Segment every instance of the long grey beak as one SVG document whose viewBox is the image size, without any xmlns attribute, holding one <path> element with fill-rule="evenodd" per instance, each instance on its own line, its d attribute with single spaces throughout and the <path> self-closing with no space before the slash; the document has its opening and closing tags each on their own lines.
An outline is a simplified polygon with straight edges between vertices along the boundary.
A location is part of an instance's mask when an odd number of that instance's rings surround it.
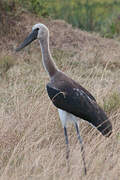
<svg viewBox="0 0 120 180">
<path fill-rule="evenodd" d="M 33 30 L 31 33 L 30 33 L 28 37 L 26 37 L 23 43 L 17 48 L 16 47 L 16 51 L 19 51 L 28 45 L 33 41 L 37 39 L 38 31 L 38 29 Z"/>
</svg>

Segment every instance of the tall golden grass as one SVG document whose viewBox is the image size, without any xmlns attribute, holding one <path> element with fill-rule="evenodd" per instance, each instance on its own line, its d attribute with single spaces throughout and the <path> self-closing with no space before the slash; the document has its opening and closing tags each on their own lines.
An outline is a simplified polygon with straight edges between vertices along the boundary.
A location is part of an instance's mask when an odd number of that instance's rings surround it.
<svg viewBox="0 0 120 180">
<path fill-rule="evenodd" d="M 106 111 L 113 126 L 113 134 L 108 138 L 103 137 L 96 129 L 87 124 L 87 122 L 80 120 L 80 132 L 84 142 L 87 170 L 87 175 L 84 177 L 83 166 L 81 155 L 79 141 L 78 143 L 75 130 L 72 125 L 69 125 L 68 132 L 70 143 L 70 147 L 69 172 L 68 169 L 68 165 L 65 158 L 66 154 L 66 149 L 63 129 L 59 119 L 57 110 L 52 104 L 47 95 L 45 87 L 46 83 L 49 81 L 48 76 L 42 66 L 40 49 L 37 42 L 33 44 L 17 54 L 8 47 L 15 47 L 20 41 L 16 35 L 14 40 L 10 40 L 7 45 L 3 44 L 4 49 L 1 46 L 0 64 L 2 58 L 2 65 L 0 70 L 1 74 L 0 79 L 0 179 L 3 180 L 36 180 L 40 179 L 44 180 L 58 180 L 65 179 L 76 180 L 80 179 L 97 180 L 118 180 L 120 176 L 120 105 L 118 101 L 116 106 L 116 99 L 113 98 L 115 93 L 119 99 L 120 95 L 120 43 L 116 41 L 102 38 L 95 34 L 91 34 L 75 29 L 74 29 L 63 21 L 42 21 L 50 28 L 51 41 L 50 41 L 52 53 L 55 61 L 59 68 L 86 88 L 96 97 L 97 101 Z M 22 29 L 27 23 L 26 34 L 30 29 L 32 24 L 35 24 L 38 19 L 25 14 L 23 23 L 22 19 L 19 23 Z M 9 69 L 3 69 L 6 64 L 10 64 Z M 22 33 L 18 35 L 22 39 L 26 36 Z M 13 59 L 12 63 L 8 60 Z M 19 30 L 19 34 L 23 29 Z M 6 38 L 6 42 L 8 37 L 1 37 Z"/>
</svg>

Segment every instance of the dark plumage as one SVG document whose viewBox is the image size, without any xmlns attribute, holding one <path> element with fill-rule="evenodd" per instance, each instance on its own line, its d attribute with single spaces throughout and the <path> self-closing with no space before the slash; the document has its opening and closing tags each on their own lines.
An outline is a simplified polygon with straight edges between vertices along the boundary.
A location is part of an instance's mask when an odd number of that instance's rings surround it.
<svg viewBox="0 0 120 180">
<path fill-rule="evenodd" d="M 112 130 L 112 126 L 105 113 L 97 103 L 94 97 L 85 89 L 73 80 L 69 78 L 64 74 L 61 72 L 60 71 L 52 81 L 47 84 L 47 91 L 49 96 L 53 103 L 56 107 L 68 112 L 74 115 L 87 121 L 97 128 L 103 135 L 110 135 L 110 134 Z"/>
</svg>

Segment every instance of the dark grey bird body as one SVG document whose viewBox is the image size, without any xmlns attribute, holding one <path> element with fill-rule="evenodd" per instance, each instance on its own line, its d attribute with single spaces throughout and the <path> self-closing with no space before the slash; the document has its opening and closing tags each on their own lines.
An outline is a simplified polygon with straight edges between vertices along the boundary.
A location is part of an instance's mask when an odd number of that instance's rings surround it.
<svg viewBox="0 0 120 180">
<path fill-rule="evenodd" d="M 56 107 L 74 115 L 87 121 L 97 128 L 103 135 L 108 135 L 110 131 L 111 133 L 112 127 L 112 126 L 105 113 L 97 103 L 95 99 L 87 90 L 70 78 L 69 78 L 63 73 L 59 71 L 60 72 L 57 72 L 53 79 L 47 84 L 47 91 L 49 96 L 53 103 Z"/>
<path fill-rule="evenodd" d="M 86 121 L 91 124 L 99 130 L 103 135 L 108 136 L 110 135 L 112 131 L 112 127 L 111 123 L 107 117 L 105 113 L 97 103 L 94 97 L 84 88 L 76 82 L 64 74 L 63 72 L 59 71 L 54 62 L 51 55 L 49 47 L 49 32 L 48 28 L 44 25 L 40 23 L 35 25 L 34 24 L 32 32 L 16 50 L 17 51 L 21 50 L 22 49 L 36 39 L 38 39 L 39 40 L 42 53 L 42 59 L 45 70 L 49 73 L 50 81 L 47 85 L 47 89 L 48 95 L 52 101 L 54 105 L 58 108 L 59 115 L 64 129 L 64 132 L 67 151 L 66 156 L 67 160 L 69 156 L 69 143 L 67 133 L 67 129 L 66 125 L 68 121 L 72 121 L 74 123 L 76 130 L 78 139 L 81 145 L 82 159 L 83 159 L 84 167 L 84 171 L 86 175 L 86 170 L 85 159 L 82 142 L 82 140 L 79 132 L 77 117 L 84 119 Z"/>
</svg>

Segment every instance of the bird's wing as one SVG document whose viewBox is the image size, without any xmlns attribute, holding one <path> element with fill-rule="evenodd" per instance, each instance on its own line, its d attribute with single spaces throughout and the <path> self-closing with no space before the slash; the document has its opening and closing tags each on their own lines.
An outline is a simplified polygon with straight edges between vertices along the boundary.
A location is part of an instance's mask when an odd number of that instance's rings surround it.
<svg viewBox="0 0 120 180">
<path fill-rule="evenodd" d="M 51 83 L 48 83 L 47 86 L 47 91 L 49 96 L 53 103 L 56 107 L 66 111 L 74 115 L 87 121 L 97 128 L 103 135 L 106 135 L 112 128 L 111 124 L 103 110 L 102 110 L 93 98 L 86 93 L 87 92 L 80 88 L 71 87 L 67 86 L 68 87 L 64 86 L 64 85 L 58 88 L 54 87 L 55 86 Z"/>
</svg>

